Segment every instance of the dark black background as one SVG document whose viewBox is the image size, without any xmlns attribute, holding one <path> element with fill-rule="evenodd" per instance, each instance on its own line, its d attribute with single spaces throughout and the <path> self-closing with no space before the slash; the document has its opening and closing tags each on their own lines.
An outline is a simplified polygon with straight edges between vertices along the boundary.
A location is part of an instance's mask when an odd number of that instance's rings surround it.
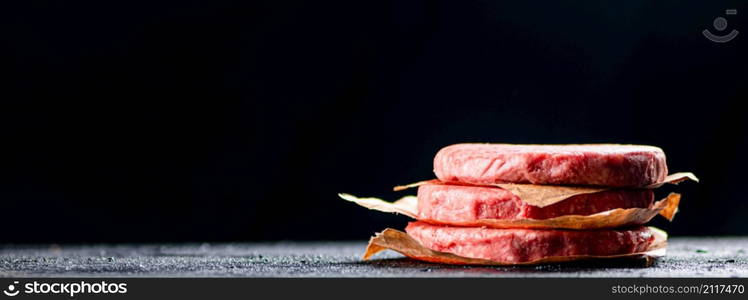
<svg viewBox="0 0 748 300">
<path fill-rule="evenodd" d="M 459 142 L 556 143 L 610 142 L 652 144 L 665 149 L 671 171 L 694 171 L 703 181 L 658 190 L 660 197 L 673 190 L 684 193 L 681 211 L 672 224 L 659 220 L 654 223 L 676 235 L 748 234 L 748 201 L 744 195 L 746 161 L 746 40 L 748 11 L 742 1 L 453 1 L 16 1 L 0 4 L 0 147 L 0 242 L 105 242 L 363 239 L 385 227 L 402 227 L 408 219 L 363 209 L 337 198 L 338 191 L 393 199 L 403 194 L 389 191 L 395 185 L 432 178 L 431 160 L 440 147 Z M 734 41 L 721 45 L 706 40 L 700 32 L 710 27 L 717 16 L 728 17 L 728 29 L 745 30 Z M 725 16 L 726 8 L 738 8 L 738 16 Z"/>
</svg>

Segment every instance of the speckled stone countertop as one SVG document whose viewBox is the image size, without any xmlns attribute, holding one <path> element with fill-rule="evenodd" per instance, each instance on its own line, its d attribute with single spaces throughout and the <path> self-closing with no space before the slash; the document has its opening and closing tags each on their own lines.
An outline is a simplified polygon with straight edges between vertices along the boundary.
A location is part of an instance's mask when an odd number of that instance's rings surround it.
<svg viewBox="0 0 748 300">
<path fill-rule="evenodd" d="M 415 261 L 390 251 L 378 255 L 372 261 L 362 261 L 361 256 L 367 242 L 297 242 L 260 243 L 194 244 L 166 244 L 78 245 L 0 245 L 0 276 L 9 277 L 192 277 L 748 277 L 748 237 L 722 237 L 706 238 L 672 237 L 669 242 L 668 255 L 658 260 L 650 267 L 643 266 L 641 262 L 627 260 L 623 261 L 589 262 L 523 267 L 475 267 L 440 265 Z"/>
</svg>

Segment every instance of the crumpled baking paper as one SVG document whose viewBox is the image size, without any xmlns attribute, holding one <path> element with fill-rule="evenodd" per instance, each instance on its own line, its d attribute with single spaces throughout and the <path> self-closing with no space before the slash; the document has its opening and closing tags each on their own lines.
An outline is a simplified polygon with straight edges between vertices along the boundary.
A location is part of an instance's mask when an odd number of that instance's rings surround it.
<svg viewBox="0 0 748 300">
<path fill-rule="evenodd" d="M 393 250 L 411 258 L 427 262 L 453 264 L 466 265 L 492 265 L 496 266 L 509 265 L 533 265 L 597 259 L 636 258 L 646 259 L 648 265 L 658 257 L 664 256 L 666 252 L 667 240 L 667 233 L 654 227 L 649 227 L 653 234 L 655 239 L 646 251 L 637 253 L 602 256 L 587 255 L 547 257 L 532 261 L 519 263 L 512 263 L 482 259 L 469 258 L 445 252 L 435 251 L 425 247 L 406 233 L 394 229 L 388 228 L 372 237 L 370 240 L 363 258 L 365 260 L 369 259 L 375 254 L 387 249 Z"/>
<path fill-rule="evenodd" d="M 577 195 L 584 194 L 594 193 L 614 189 L 610 187 L 584 186 L 535 185 L 534 184 L 496 184 L 491 186 L 499 187 L 509 191 L 520 198 L 524 202 L 533 206 L 542 207 L 551 205 Z M 687 172 L 681 172 L 668 175 L 663 182 L 651 185 L 644 188 L 651 189 L 657 188 L 667 183 L 675 184 L 687 180 L 692 180 L 698 182 L 698 178 L 693 173 Z M 394 187 L 394 191 L 398 191 L 415 187 L 432 182 L 439 182 L 434 180 L 423 181 L 407 185 Z"/>
<path fill-rule="evenodd" d="M 680 194 L 672 193 L 667 197 L 646 208 L 629 208 L 625 209 L 619 208 L 585 216 L 581 215 L 567 215 L 546 219 L 483 219 L 467 222 L 444 222 L 419 217 L 417 206 L 417 198 L 413 196 L 406 196 L 395 202 L 387 202 L 377 198 L 360 198 L 347 194 L 338 194 L 342 198 L 367 208 L 388 213 L 399 213 L 418 220 L 434 224 L 461 226 L 484 226 L 494 228 L 526 228 L 537 229 L 550 228 L 573 229 L 596 229 L 643 225 L 659 214 L 669 220 L 673 219 L 680 201 Z"/>
</svg>

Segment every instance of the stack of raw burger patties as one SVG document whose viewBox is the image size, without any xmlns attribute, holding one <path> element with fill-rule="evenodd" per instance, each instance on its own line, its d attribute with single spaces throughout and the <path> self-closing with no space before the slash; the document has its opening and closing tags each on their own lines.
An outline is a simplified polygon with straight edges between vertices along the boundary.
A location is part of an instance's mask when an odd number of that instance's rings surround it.
<svg viewBox="0 0 748 300">
<path fill-rule="evenodd" d="M 668 174 L 665 155 L 659 147 L 628 145 L 519 145 L 497 144 L 459 144 L 442 148 L 434 158 L 434 171 L 439 181 L 431 181 L 418 187 L 418 221 L 408 223 L 406 233 L 427 248 L 464 257 L 509 263 L 519 263 L 535 261 L 549 257 L 588 256 L 610 256 L 644 252 L 654 241 L 653 232 L 647 227 L 610 228 L 579 230 L 549 228 L 537 229 L 476 227 L 447 225 L 469 223 L 483 219 L 515 220 L 520 219 L 547 219 L 568 215 L 590 215 L 619 208 L 647 208 L 654 202 L 654 193 L 645 187 L 662 182 Z M 495 185 L 505 183 L 565 186 L 599 186 L 612 188 L 602 192 L 577 195 L 549 206 L 541 207 L 529 205 L 512 193 Z"/>
</svg>

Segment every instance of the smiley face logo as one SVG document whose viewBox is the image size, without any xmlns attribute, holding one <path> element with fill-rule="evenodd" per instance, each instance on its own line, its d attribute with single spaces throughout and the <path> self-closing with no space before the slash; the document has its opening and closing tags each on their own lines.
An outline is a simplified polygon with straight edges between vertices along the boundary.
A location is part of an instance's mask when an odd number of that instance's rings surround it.
<svg viewBox="0 0 748 300">
<path fill-rule="evenodd" d="M 701 31 L 705 37 L 710 40 L 714 42 L 721 43 L 725 43 L 730 41 L 736 37 L 739 32 L 734 29 L 726 35 L 718 35 L 714 34 L 707 29 Z M 727 20 L 723 17 L 717 17 L 713 22 L 713 27 L 718 31 L 724 31 L 727 27 Z M 724 13 L 727 15 L 737 15 L 737 9 L 729 9 Z"/>
<path fill-rule="evenodd" d="M 19 283 L 18 281 L 14 281 L 13 284 L 8 285 L 7 289 L 3 291 L 6 296 L 8 296 L 12 297 L 18 295 L 19 291 L 16 287 L 15 285 Z"/>
</svg>

